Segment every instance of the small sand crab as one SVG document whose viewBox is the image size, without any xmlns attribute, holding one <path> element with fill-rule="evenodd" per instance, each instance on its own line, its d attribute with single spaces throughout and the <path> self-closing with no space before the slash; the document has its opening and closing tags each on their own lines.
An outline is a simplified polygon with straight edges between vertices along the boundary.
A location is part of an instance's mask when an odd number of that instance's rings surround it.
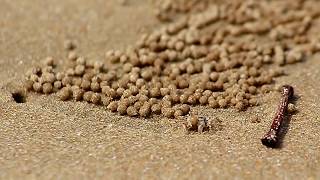
<svg viewBox="0 0 320 180">
<path fill-rule="evenodd" d="M 215 118 L 214 120 L 209 119 L 206 117 L 196 115 L 198 114 L 192 113 L 188 116 L 187 121 L 187 122 L 183 124 L 183 126 L 187 132 L 194 131 L 196 131 L 200 133 L 214 129 L 217 129 L 214 127 L 219 127 L 219 130 L 221 126 L 221 122 Z"/>
</svg>

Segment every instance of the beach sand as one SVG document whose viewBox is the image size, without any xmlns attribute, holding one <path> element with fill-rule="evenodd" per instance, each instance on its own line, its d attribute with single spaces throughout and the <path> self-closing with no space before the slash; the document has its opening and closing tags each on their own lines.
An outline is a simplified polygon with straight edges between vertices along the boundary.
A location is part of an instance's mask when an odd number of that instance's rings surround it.
<svg viewBox="0 0 320 180">
<path fill-rule="evenodd" d="M 106 50 L 114 48 L 123 49 L 128 45 L 133 44 L 143 33 L 152 31 L 162 26 L 152 14 L 152 2 L 133 0 L 128 2 L 111 0 L 105 1 L 68 0 L 64 1 L 34 0 L 17 1 L 1 0 L 0 4 L 0 179 L 201 179 L 320 179 L 320 167 L 320 58 L 319 54 L 301 63 L 284 67 L 288 75 L 276 79 L 280 84 L 292 84 L 298 97 L 296 103 L 298 112 L 292 116 L 281 148 L 271 149 L 262 145 L 260 139 L 269 128 L 280 98 L 280 93 L 274 92 L 259 97 L 260 106 L 250 108 L 243 112 L 238 112 L 233 109 L 212 109 L 201 106 L 195 107 L 201 114 L 210 118 L 217 117 L 221 120 L 222 130 L 214 132 L 186 134 L 181 125 L 181 121 L 159 117 L 154 117 L 150 119 L 132 118 L 111 113 L 104 107 L 81 102 L 64 102 L 57 100 L 55 93 L 50 96 L 28 93 L 25 103 L 16 103 L 11 96 L 11 92 L 20 87 L 27 70 L 49 55 L 59 60 L 67 56 L 63 48 L 64 39 L 71 39 L 77 42 L 79 53 L 93 59 L 102 59 Z M 261 123 L 251 123 L 252 118 L 257 115 Z"/>
</svg>

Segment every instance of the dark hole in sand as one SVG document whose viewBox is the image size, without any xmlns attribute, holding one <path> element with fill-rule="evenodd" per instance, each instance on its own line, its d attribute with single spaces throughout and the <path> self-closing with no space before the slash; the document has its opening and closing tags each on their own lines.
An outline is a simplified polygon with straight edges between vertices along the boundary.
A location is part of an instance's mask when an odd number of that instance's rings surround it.
<svg viewBox="0 0 320 180">
<path fill-rule="evenodd" d="M 25 103 L 26 102 L 26 98 L 24 94 L 20 92 L 16 92 L 12 93 L 12 96 L 15 102 L 18 103 Z"/>
</svg>

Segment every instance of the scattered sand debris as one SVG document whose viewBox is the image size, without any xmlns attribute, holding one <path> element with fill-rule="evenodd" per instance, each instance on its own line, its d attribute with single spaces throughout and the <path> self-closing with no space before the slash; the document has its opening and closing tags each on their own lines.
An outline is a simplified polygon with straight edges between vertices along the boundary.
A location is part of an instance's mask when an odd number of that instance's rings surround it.
<svg viewBox="0 0 320 180">
<path fill-rule="evenodd" d="M 157 11 L 157 18 L 169 18 L 171 22 L 165 25 L 160 29 L 148 34 L 144 34 L 133 47 L 128 47 L 125 51 L 115 50 L 106 51 L 104 60 L 94 61 L 78 54 L 76 50 L 77 45 L 68 39 L 63 46 L 68 52 L 63 70 L 58 71 L 56 59 L 52 57 L 44 58 L 43 67 L 33 67 L 27 74 L 26 88 L 32 91 L 46 94 L 57 93 L 61 100 L 76 100 L 106 106 L 111 112 L 117 112 L 121 115 L 147 117 L 160 114 L 169 118 L 175 118 L 189 114 L 191 106 L 200 105 L 215 108 L 234 108 L 240 111 L 246 110 L 247 107 L 258 105 L 258 97 L 277 88 L 274 87 L 276 78 L 284 74 L 285 66 L 291 64 L 298 63 L 320 50 L 320 40 L 312 38 L 308 30 L 312 27 L 314 19 L 320 15 L 318 9 L 303 1 L 286 2 L 270 1 L 246 1 L 234 0 L 220 4 L 209 1 L 183 0 L 166 0 L 160 1 Z"/>
</svg>

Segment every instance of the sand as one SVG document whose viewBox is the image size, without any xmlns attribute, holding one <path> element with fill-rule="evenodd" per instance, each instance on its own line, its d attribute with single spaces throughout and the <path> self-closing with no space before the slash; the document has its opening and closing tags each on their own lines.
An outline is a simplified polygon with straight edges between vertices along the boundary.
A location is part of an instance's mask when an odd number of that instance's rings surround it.
<svg viewBox="0 0 320 180">
<path fill-rule="evenodd" d="M 81 102 L 61 102 L 53 95 L 49 96 L 29 93 L 25 103 L 16 103 L 11 96 L 11 92 L 20 86 L 27 69 L 39 63 L 40 59 L 50 55 L 61 59 L 67 55 L 62 46 L 65 39 L 74 39 L 77 43 L 79 53 L 94 59 L 103 58 L 105 51 L 112 48 L 124 48 L 129 44 L 133 44 L 143 33 L 151 31 L 161 26 L 152 13 L 152 4 L 148 1 L 129 1 L 125 5 L 120 1 L 88 1 L 82 0 L 52 1 L 31 0 L 19 1 L 1 0 L 0 15 L 0 179 L 129 179 L 198 179 L 202 178 L 209 179 L 289 179 L 320 179 L 320 132 L 320 102 L 320 54 L 300 64 L 286 66 L 287 76 L 279 78 L 277 82 L 293 85 L 299 100 L 295 101 L 299 112 L 292 116 L 281 149 L 269 149 L 261 144 L 260 137 L 268 130 L 281 94 L 274 92 L 267 94 L 260 98 L 261 106 L 250 108 L 244 112 L 238 112 L 233 109 L 218 109 L 214 110 L 202 107 L 195 107 L 201 114 L 210 118 L 217 117 L 222 120 L 222 130 L 208 133 L 186 135 L 179 121 L 165 118 L 156 117 L 149 119 L 142 119 L 119 116 L 108 111 L 103 107 Z M 261 123 L 250 123 L 254 114 L 259 117 Z"/>
</svg>

